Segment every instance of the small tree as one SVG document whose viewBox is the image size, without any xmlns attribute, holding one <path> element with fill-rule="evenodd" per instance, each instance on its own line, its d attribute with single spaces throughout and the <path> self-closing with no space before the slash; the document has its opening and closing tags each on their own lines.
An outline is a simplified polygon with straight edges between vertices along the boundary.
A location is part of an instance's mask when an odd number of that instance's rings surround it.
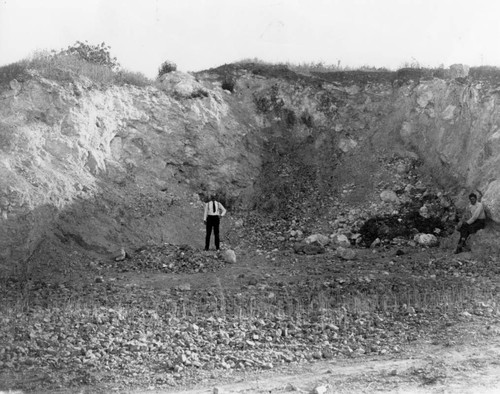
<svg viewBox="0 0 500 394">
<path fill-rule="evenodd" d="M 86 40 L 85 42 L 77 41 L 76 43 L 68 47 L 68 48 L 57 53 L 54 55 L 75 55 L 88 62 L 101 65 L 106 66 L 113 70 L 117 70 L 120 66 L 118 62 L 116 57 L 111 57 L 110 51 L 110 47 L 103 42 L 101 44 L 95 45 L 89 44 Z"/>
<path fill-rule="evenodd" d="M 177 70 L 177 65 L 173 62 L 166 60 L 168 61 L 163 62 L 159 68 L 158 71 L 158 78 L 162 76 L 164 74 L 166 74 Z"/>
</svg>

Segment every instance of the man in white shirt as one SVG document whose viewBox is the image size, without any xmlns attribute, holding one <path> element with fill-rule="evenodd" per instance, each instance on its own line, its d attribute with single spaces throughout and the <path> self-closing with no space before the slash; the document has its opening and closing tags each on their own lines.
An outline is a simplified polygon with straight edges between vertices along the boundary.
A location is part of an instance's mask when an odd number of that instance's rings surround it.
<svg viewBox="0 0 500 394">
<path fill-rule="evenodd" d="M 220 221 L 220 217 L 222 217 L 226 214 L 226 210 L 221 203 L 215 200 L 215 195 L 211 194 L 209 202 L 205 204 L 204 217 L 204 222 L 206 226 L 205 251 L 209 251 L 209 247 L 212 229 L 213 227 L 214 233 L 216 250 L 220 250 L 219 227 Z"/>
<path fill-rule="evenodd" d="M 477 200 L 476 194 L 472 193 L 469 196 L 470 204 L 469 206 L 470 218 L 464 222 L 461 221 L 457 227 L 457 229 L 460 233 L 460 237 L 455 253 L 461 253 L 465 245 L 466 241 L 470 234 L 474 234 L 479 230 L 485 228 L 485 222 L 486 216 L 483 203 Z"/>
</svg>

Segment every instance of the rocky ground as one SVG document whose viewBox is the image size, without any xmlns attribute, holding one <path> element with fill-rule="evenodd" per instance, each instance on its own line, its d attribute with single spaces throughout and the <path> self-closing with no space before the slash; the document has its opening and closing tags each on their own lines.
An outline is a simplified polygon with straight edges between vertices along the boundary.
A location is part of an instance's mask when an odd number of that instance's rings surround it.
<svg viewBox="0 0 500 394">
<path fill-rule="evenodd" d="M 498 87 L 458 79 L 447 82 L 428 76 L 376 73 L 366 80 L 366 73 L 322 74 L 320 81 L 277 67 L 237 69 L 207 75 L 207 91 L 191 76 L 176 76 L 160 90 L 117 87 L 103 91 L 88 81 L 51 81 L 36 77 L 10 86 L 3 109 L 4 147 L 13 164 L 5 167 L 7 193 L 0 202 L 4 225 L 0 229 L 1 257 L 23 261 L 14 272 L 0 271 L 0 391 L 53 393 L 164 392 L 312 392 L 482 392 L 499 384 L 499 277 L 497 235 L 488 228 L 470 239 L 471 252 L 453 255 L 457 234 L 454 230 L 470 187 L 482 188 L 491 218 L 498 218 L 495 172 L 497 135 L 488 125 L 498 123 L 492 107 Z M 222 222 L 223 253 L 203 252 L 202 194 L 211 190 L 225 191 L 220 197 L 230 212 Z M 55 161 L 35 156 L 49 167 L 32 166 L 32 153 L 46 151 Z M 235 76 L 233 89 L 220 89 L 217 78 Z M 76 136 L 90 144 L 72 150 Z M 478 132 L 477 145 L 469 145 L 470 130 Z M 232 195 L 228 191 L 249 187 L 248 192 Z M 42 208 L 32 211 L 25 198 Z"/>
<path fill-rule="evenodd" d="M 259 226 L 235 228 L 231 235 L 236 238 L 246 232 L 246 240 L 261 246 L 251 248 L 243 241 L 235 248 L 237 263 L 228 263 L 223 254 L 199 251 L 188 246 L 165 245 L 146 247 L 129 253 L 124 261 L 89 259 L 74 253 L 72 278 L 61 276 L 23 282 L 4 280 L 1 290 L 3 299 L 0 332 L 0 389 L 40 392 L 131 392 L 135 390 L 169 392 L 198 387 L 199 393 L 218 386 L 222 392 L 262 392 L 255 380 L 267 376 L 265 392 L 344 392 L 395 389 L 411 384 L 425 390 L 456 383 L 457 367 L 463 375 L 472 377 L 497 365 L 498 353 L 477 360 L 477 366 L 466 357 L 458 363 L 431 356 L 438 351 L 472 352 L 475 346 L 497 346 L 500 333 L 500 310 L 497 305 L 500 288 L 498 260 L 478 259 L 471 253 L 455 255 L 447 247 L 427 247 L 416 245 L 414 241 L 396 241 L 370 248 L 352 246 L 353 256 L 344 259 L 338 252 L 340 246 L 328 242 L 321 254 L 295 254 L 289 234 L 284 241 L 278 226 L 261 221 Z M 367 387 L 356 386 L 360 381 L 352 371 L 339 377 L 336 369 L 362 368 L 376 362 L 389 364 L 364 377 Z M 305 380 L 277 378 L 288 374 L 315 375 Z M 246 386 L 223 386 L 235 380 Z M 408 360 L 400 365 L 394 360 Z"/>
<path fill-rule="evenodd" d="M 436 391 L 467 386 L 469 379 L 489 387 L 497 383 L 500 325 L 498 302 L 500 268 L 496 257 L 479 252 L 478 236 L 471 240 L 472 252 L 452 254 L 457 234 L 452 231 L 458 214 L 448 195 L 422 181 L 410 159 L 384 159 L 387 176 L 380 170 L 371 190 L 362 189 L 362 168 L 355 182 L 340 184 L 337 198 L 321 197 L 315 188 L 307 189 L 307 199 L 293 193 L 278 207 L 280 216 L 258 211 L 229 213 L 221 225 L 223 252 L 204 252 L 194 241 L 184 244 L 149 244 L 135 249 L 127 248 L 117 256 L 92 256 L 67 241 L 39 269 L 16 279 L 6 277 L 1 279 L 0 370 L 0 390 L 47 393 L 172 392 L 188 390 L 192 393 L 212 392 L 313 392 Z M 356 192 L 371 198 L 356 198 Z M 42 247 L 52 248 L 49 241 Z"/>
</svg>

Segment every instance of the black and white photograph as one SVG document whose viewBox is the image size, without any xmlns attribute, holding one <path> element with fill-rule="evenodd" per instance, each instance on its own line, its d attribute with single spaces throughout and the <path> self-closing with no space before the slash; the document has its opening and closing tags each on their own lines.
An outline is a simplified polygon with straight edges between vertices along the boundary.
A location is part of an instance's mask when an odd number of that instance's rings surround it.
<svg viewBox="0 0 500 394">
<path fill-rule="evenodd" d="M 371 393 L 500 394 L 500 51 L 500 1 L 489 0 L 0 0 L 0 394 L 330 394 Z"/>
</svg>

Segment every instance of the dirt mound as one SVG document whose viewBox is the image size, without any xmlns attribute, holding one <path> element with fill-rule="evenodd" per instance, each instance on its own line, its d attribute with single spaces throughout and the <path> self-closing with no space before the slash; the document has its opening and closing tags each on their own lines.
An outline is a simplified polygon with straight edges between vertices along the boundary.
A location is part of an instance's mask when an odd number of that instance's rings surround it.
<svg viewBox="0 0 500 394">
<path fill-rule="evenodd" d="M 225 263 L 222 257 L 218 254 L 205 252 L 187 245 L 180 245 L 164 244 L 158 245 L 144 246 L 127 255 L 124 261 L 116 261 L 112 263 L 105 263 L 104 266 L 116 268 L 118 272 L 129 272 L 134 271 L 142 272 L 181 273 L 200 273 L 215 272 L 223 268 Z"/>
</svg>

